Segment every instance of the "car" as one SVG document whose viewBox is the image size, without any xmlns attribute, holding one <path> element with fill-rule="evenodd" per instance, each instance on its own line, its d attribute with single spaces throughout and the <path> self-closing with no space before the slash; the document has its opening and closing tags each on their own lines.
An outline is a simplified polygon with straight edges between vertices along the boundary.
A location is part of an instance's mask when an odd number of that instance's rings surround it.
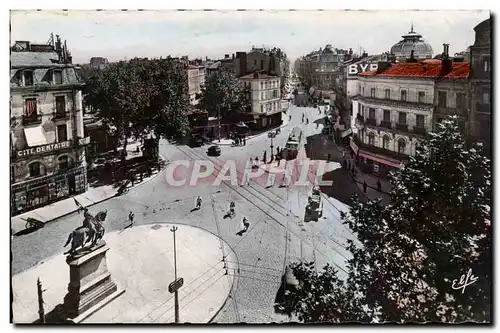
<svg viewBox="0 0 500 333">
<path fill-rule="evenodd" d="M 104 158 L 97 158 L 91 163 L 88 169 L 94 169 L 103 168 L 106 164 L 107 160 Z"/>
<path fill-rule="evenodd" d="M 221 154 L 221 150 L 219 146 L 215 145 L 208 147 L 207 155 L 208 154 L 210 156 L 220 156 Z"/>
<path fill-rule="evenodd" d="M 190 141 L 190 147 L 200 147 L 202 146 L 204 142 L 202 138 L 198 137 L 192 137 Z"/>
</svg>

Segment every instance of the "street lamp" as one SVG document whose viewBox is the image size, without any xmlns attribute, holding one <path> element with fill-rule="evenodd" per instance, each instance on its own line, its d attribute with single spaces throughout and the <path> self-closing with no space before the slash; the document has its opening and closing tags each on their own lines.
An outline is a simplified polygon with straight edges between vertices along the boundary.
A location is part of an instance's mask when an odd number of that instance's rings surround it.
<svg viewBox="0 0 500 333">
<path fill-rule="evenodd" d="M 271 149 L 271 160 L 273 160 L 273 155 L 274 157 L 273 150 L 273 139 L 275 138 L 276 134 L 275 132 L 271 131 L 272 132 L 268 132 L 268 138 L 272 139 L 271 140 L 270 151 Z"/>
</svg>

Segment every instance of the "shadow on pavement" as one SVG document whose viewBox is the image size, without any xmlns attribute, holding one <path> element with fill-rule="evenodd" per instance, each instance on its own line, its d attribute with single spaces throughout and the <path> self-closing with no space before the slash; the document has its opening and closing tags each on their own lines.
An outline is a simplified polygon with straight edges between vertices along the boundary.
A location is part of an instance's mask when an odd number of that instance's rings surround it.
<svg viewBox="0 0 500 333">
<path fill-rule="evenodd" d="M 329 161 L 336 162 L 340 162 L 342 157 L 340 152 L 336 149 L 333 141 L 328 139 L 326 135 L 320 134 L 315 134 L 306 138 L 305 149 L 307 157 L 312 160 L 326 160 L 329 152 L 331 156 Z"/>
<path fill-rule="evenodd" d="M 331 186 L 320 186 L 321 191 L 327 195 L 336 199 L 347 205 L 353 205 L 352 197 L 355 193 L 357 195 L 359 200 L 364 203 L 368 201 L 364 194 L 359 188 L 352 180 L 351 177 L 345 169 L 340 168 L 326 173 L 323 176 L 323 181 L 331 181 L 333 182 Z"/>
</svg>

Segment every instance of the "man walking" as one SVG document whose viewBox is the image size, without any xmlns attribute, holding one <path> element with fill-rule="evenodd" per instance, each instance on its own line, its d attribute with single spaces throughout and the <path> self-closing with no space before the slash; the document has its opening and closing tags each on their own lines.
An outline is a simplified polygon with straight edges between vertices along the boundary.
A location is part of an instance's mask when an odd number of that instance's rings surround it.
<svg viewBox="0 0 500 333">
<path fill-rule="evenodd" d="M 248 229 L 250 224 L 246 217 L 243 217 L 242 224 L 243 222 L 243 230 L 246 232 Z"/>
<path fill-rule="evenodd" d="M 196 199 L 196 209 L 200 210 L 198 209 L 200 209 L 202 204 L 202 200 L 201 196 L 198 196 Z"/>
<path fill-rule="evenodd" d="M 135 214 L 131 211 L 130 210 L 128 217 L 130 224 L 130 226 L 132 226 L 134 221 Z"/>
<path fill-rule="evenodd" d="M 367 184 L 365 180 L 363 183 L 363 192 L 366 193 L 367 189 Z"/>
</svg>

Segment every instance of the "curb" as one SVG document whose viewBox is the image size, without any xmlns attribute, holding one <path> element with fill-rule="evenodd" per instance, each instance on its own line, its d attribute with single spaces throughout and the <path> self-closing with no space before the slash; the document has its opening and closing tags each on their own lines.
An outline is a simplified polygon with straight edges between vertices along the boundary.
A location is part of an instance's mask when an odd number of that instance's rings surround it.
<svg viewBox="0 0 500 333">
<path fill-rule="evenodd" d="M 66 217 L 78 211 L 78 208 L 76 209 L 68 212 L 56 217 L 49 220 L 43 221 L 41 221 L 44 225 L 52 222 L 56 222 L 58 219 Z M 94 201 L 90 204 L 85 206 L 85 205 L 82 207 L 86 208 L 91 207 L 108 200 L 113 198 L 116 197 L 117 192 L 116 190 L 113 194 L 100 200 L 96 201 Z M 150 178 L 135 185 L 128 188 L 126 189 L 130 190 L 140 186 L 146 183 L 155 178 L 164 170 L 160 170 L 157 174 L 154 175 Z M 14 238 L 19 232 L 21 232 L 28 229 L 24 228 L 17 231 L 13 234 Z M 166 161 L 163 157 L 159 156 L 165 160 L 167 165 L 170 161 Z M 75 197 L 70 197 L 66 199 L 73 198 Z"/>
</svg>

